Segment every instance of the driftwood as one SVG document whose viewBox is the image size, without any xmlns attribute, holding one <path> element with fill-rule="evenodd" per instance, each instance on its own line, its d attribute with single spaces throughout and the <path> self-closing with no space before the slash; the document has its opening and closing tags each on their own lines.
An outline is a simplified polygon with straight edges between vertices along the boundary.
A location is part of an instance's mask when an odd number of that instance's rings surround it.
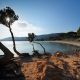
<svg viewBox="0 0 80 80">
<path fill-rule="evenodd" d="M 4 55 L 2 56 L 0 56 L 0 65 L 3 65 L 10 61 L 10 58 L 11 60 L 14 56 L 14 54 L 6 47 L 0 42 L 0 49 L 3 51 Z"/>
</svg>

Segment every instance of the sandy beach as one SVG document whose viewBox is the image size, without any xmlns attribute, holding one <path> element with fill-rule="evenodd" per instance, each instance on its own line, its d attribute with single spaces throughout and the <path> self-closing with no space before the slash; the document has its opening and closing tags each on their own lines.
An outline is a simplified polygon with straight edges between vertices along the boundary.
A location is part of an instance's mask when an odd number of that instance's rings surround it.
<svg viewBox="0 0 80 80">
<path fill-rule="evenodd" d="M 60 40 L 58 41 L 43 41 L 46 42 L 53 42 L 65 44 L 69 44 L 75 46 L 80 46 L 80 42 L 76 41 L 68 41 Z"/>
<path fill-rule="evenodd" d="M 68 44 L 76 46 L 80 46 L 80 42 L 74 41 L 52 41 L 54 42 L 61 43 Z"/>
</svg>

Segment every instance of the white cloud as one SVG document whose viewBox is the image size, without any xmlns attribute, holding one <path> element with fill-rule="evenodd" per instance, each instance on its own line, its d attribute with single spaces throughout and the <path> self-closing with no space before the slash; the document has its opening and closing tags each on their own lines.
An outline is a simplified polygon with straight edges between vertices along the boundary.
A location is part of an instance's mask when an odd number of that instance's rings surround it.
<svg viewBox="0 0 80 80">
<path fill-rule="evenodd" d="M 14 36 L 18 36 L 19 37 L 23 36 L 24 37 L 28 35 L 28 33 L 35 33 L 36 35 L 43 34 L 41 33 L 45 32 L 43 28 L 39 27 L 36 26 L 26 21 L 17 21 L 13 23 L 11 27 L 12 27 L 12 30 L 14 34 Z M 0 39 L 7 38 L 5 37 L 10 37 L 11 35 L 9 31 L 9 28 L 1 24 L 0 25 Z"/>
<path fill-rule="evenodd" d="M 32 32 L 36 34 L 39 34 L 44 30 L 40 27 L 34 26 L 34 25 L 28 22 L 24 21 L 16 21 L 15 24 L 14 22 L 12 26 L 11 26 L 13 30 L 14 35 L 17 36 L 27 36 L 28 33 L 32 33 Z"/>
<path fill-rule="evenodd" d="M 1 39 L 11 36 L 9 30 L 9 28 L 1 24 L 0 25 L 0 39 Z"/>
</svg>

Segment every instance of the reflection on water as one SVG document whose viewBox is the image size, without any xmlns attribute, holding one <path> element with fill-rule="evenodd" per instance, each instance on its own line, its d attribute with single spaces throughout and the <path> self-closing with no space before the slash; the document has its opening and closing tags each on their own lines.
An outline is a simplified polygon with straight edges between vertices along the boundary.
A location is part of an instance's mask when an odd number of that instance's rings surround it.
<svg viewBox="0 0 80 80">
<path fill-rule="evenodd" d="M 65 44 L 63 44 L 52 42 L 40 42 L 45 48 L 47 52 L 49 52 L 53 54 L 54 53 L 58 51 L 61 51 L 66 53 L 69 52 L 73 51 L 78 48 L 78 47 Z M 32 54 L 33 49 L 31 44 L 27 41 L 16 41 L 16 46 L 18 51 L 22 53 L 28 53 Z M 9 49 L 13 52 L 15 52 L 13 50 L 13 46 L 12 41 L 3 41 L 2 43 Z M 42 47 L 38 44 L 34 43 L 34 46 L 37 51 L 38 49 L 40 53 L 41 52 L 42 54 L 43 50 Z M 0 54 L 4 54 L 3 53 L 0 49 Z"/>
</svg>

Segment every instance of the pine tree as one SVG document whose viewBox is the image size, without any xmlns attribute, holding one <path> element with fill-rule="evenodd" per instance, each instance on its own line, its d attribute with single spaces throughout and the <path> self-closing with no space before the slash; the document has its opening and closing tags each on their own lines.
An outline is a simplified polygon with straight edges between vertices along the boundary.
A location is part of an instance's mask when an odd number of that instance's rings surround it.
<svg viewBox="0 0 80 80">
<path fill-rule="evenodd" d="M 14 10 L 9 7 L 7 7 L 0 10 L 0 24 L 2 24 L 9 28 L 9 30 L 11 34 L 13 42 L 13 49 L 15 52 L 16 53 L 19 55 L 21 54 L 16 50 L 16 46 L 14 37 L 11 26 L 17 19 L 18 21 L 19 16 L 18 18 L 18 15 L 15 14 Z"/>
</svg>

